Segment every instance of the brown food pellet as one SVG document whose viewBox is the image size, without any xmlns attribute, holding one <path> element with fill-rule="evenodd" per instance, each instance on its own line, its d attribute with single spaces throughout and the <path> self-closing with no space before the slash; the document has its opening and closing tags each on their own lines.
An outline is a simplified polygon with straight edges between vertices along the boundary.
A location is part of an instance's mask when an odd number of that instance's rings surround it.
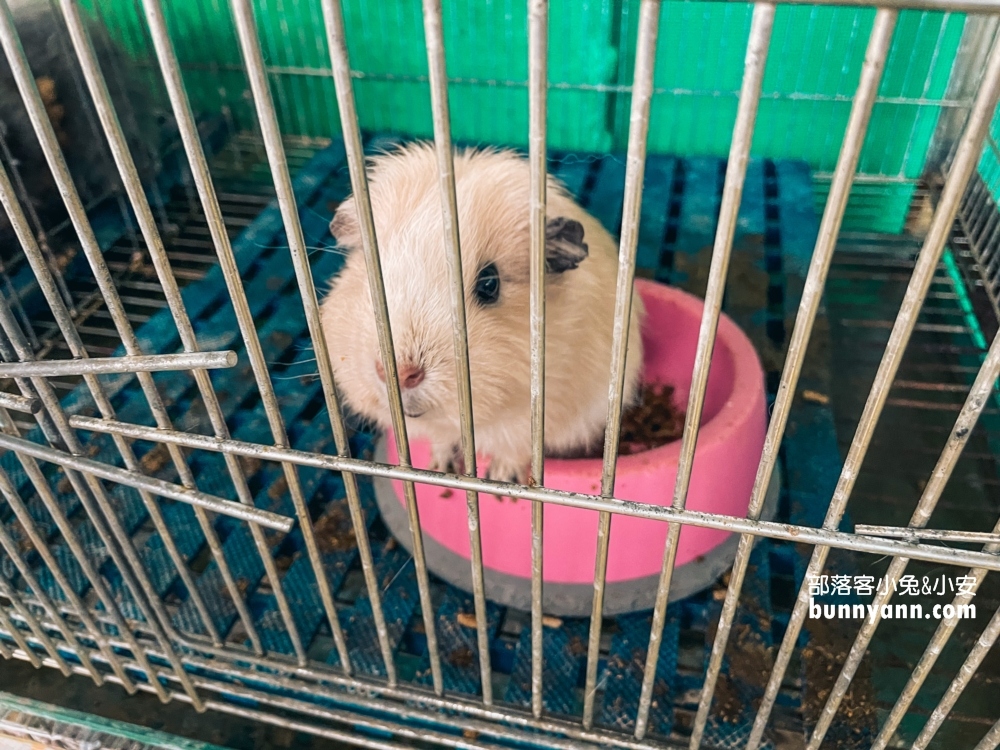
<svg viewBox="0 0 1000 750">
<path fill-rule="evenodd" d="M 457 622 L 464 627 L 471 628 L 477 628 L 477 620 L 475 614 L 463 613 L 459 613 L 456 617 Z"/>
<path fill-rule="evenodd" d="M 827 395 L 813 390 L 803 390 L 801 393 L 802 398 L 807 401 L 824 405 L 829 404 L 831 398 Z"/>
</svg>

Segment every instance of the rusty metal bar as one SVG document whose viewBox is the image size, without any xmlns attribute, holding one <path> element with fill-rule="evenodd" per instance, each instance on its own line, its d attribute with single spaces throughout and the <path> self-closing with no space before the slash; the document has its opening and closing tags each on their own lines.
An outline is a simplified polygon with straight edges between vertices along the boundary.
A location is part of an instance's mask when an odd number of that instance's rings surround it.
<svg viewBox="0 0 1000 750">
<path fill-rule="evenodd" d="M 695 455 L 698 434 L 725 287 L 732 246 L 752 140 L 776 8 L 772 2 L 757 2 L 754 8 L 745 59 L 744 74 L 728 160 L 703 312 L 700 327 L 672 504 L 677 510 L 685 507 Z M 658 585 L 634 735 L 640 739 L 645 736 L 656 668 L 658 661 L 680 531 L 680 525 L 671 525 L 668 529 L 662 569 Z"/>
<path fill-rule="evenodd" d="M 1000 543 L 1000 535 L 988 532 L 954 531 L 930 529 L 863 525 L 859 524 L 854 528 L 854 533 L 864 536 L 872 536 L 904 539 L 909 541 L 926 540 L 932 540 L 945 542 L 968 543 L 995 544 Z"/>
<path fill-rule="evenodd" d="M 24 413 L 33 414 L 37 413 L 42 407 L 40 400 L 36 398 L 27 398 L 14 394 L 0 392 L 0 407 Z"/>
<path fill-rule="evenodd" d="M 458 392 L 458 400 L 464 472 L 474 478 L 477 474 L 473 407 L 463 275 L 451 130 L 441 0 L 423 0 L 424 31 L 429 70 L 432 111 L 445 244 L 448 255 Z M 470 549 L 470 557 L 482 696 L 485 705 L 493 703 L 489 641 L 480 524 L 479 494 L 469 490 L 466 494 Z"/>
<path fill-rule="evenodd" d="M 137 439 L 177 444 L 196 449 L 217 451 L 264 460 L 281 461 L 332 471 L 348 471 L 364 475 L 432 485 L 464 491 L 473 490 L 478 492 L 640 518 L 750 534 L 800 543 L 824 545 L 876 554 L 902 556 L 950 565 L 976 565 L 988 570 L 1000 570 L 1000 555 L 870 537 L 823 528 L 816 528 L 687 510 L 585 494 L 456 475 L 446 475 L 432 471 L 278 447 L 217 438 L 74 415 L 69 423 L 78 429 L 115 433 Z"/>
<path fill-rule="evenodd" d="M 105 374 L 229 368 L 237 364 L 237 354 L 233 351 L 219 351 L 156 355 L 147 355 L 61 360 L 40 360 L 0 364 L 0 378 L 27 377 L 58 377 L 91 374 Z"/>
<path fill-rule="evenodd" d="M 616 299 L 609 388 L 608 416 L 605 433 L 601 494 L 605 498 L 613 498 L 622 413 L 626 358 L 631 316 L 634 277 L 650 111 L 661 6 L 660 0 L 642 0 L 639 13 L 639 24 L 630 115 L 622 221 L 616 291 Z M 582 724 L 587 730 L 593 725 L 602 619 L 611 525 L 611 514 L 604 512 L 599 515 L 592 607 L 588 647 Z"/>
<path fill-rule="evenodd" d="M 363 148 L 356 113 L 352 84 L 349 73 L 349 62 L 342 10 L 339 0 L 324 0 L 322 8 L 334 74 L 334 81 L 348 161 L 352 179 L 364 182 L 364 189 L 355 193 L 367 195 Z M 356 477 L 348 472 L 344 479 L 362 566 L 382 655 L 390 686 L 397 685 L 397 676 L 383 611 L 381 593 L 375 572 L 367 529 L 361 508 Z M 349 457 L 349 448 L 342 414 L 339 408 L 329 409 L 334 425 L 334 432 L 339 456 Z"/>
<path fill-rule="evenodd" d="M 986 628 L 969 652 L 958 673 L 933 711 L 918 737 L 912 746 L 912 750 L 925 750 L 970 682 L 1000 634 L 1000 608 L 994 614 Z"/>
<path fill-rule="evenodd" d="M 897 13 L 891 10 L 879 10 L 876 14 L 852 108 L 806 279 L 773 408 L 748 508 L 748 518 L 759 518 L 778 458 L 780 447 L 833 255 L 871 114 L 892 39 Z M 690 750 L 697 750 L 700 746 L 734 619 L 753 544 L 753 536 L 742 535 L 739 542 L 709 662 L 689 745 Z"/>
<path fill-rule="evenodd" d="M 325 0 L 323 5 L 348 164 L 357 210 L 379 340 L 380 352 L 386 375 L 386 386 L 397 450 L 401 463 L 409 465 L 409 451 L 387 305 L 369 194 L 364 152 L 358 123 L 340 0 Z M 443 692 L 443 682 L 424 551 L 414 486 L 411 482 L 403 484 L 413 548 L 413 556 L 435 692 L 440 696 Z M 385 660 L 391 659 L 391 651 L 386 638 L 380 641 Z M 355 527 L 363 534 L 367 533 L 363 524 Z M 374 574 L 366 572 L 374 585 Z"/>
<path fill-rule="evenodd" d="M 935 272 L 969 179 L 979 159 L 982 142 L 1000 95 L 1000 43 L 994 43 L 983 79 L 956 153 L 953 164 L 919 255 L 893 328 L 824 521 L 824 529 L 836 529 L 842 516 L 876 426 Z M 760 743 L 807 612 L 809 600 L 809 579 L 821 573 L 830 548 L 821 545 L 814 550 L 795 604 L 748 742 L 748 750 L 756 750 Z"/>
<path fill-rule="evenodd" d="M 983 410 L 991 397 L 997 377 L 1000 373 L 1000 333 L 993 342 L 941 454 L 910 520 L 913 536 L 904 538 L 912 542 L 924 537 L 937 539 L 953 537 L 957 532 L 932 532 L 922 529 L 928 522 Z M 872 603 L 874 616 L 864 621 L 824 706 L 808 745 L 808 750 L 818 750 L 853 679 L 881 620 L 882 607 L 888 603 L 894 592 L 894 586 L 888 586 L 877 591 Z M 893 559 L 884 576 L 885 580 L 895 583 L 902 576 L 909 562 L 905 557 Z M 991 537 L 995 548 L 1000 549 L 1000 539 L 994 534 L 978 536 Z M 995 531 L 1000 532 L 1000 520 Z M 974 541 L 967 538 L 958 541 Z"/>
<path fill-rule="evenodd" d="M 530 233 L 530 289 L 531 427 L 532 450 L 530 484 L 544 486 L 544 418 L 545 396 L 545 251 L 547 216 L 547 109 L 549 8 L 547 0 L 528 0 L 529 97 Z M 544 504 L 533 501 L 531 510 L 532 558 L 531 591 L 531 705 L 533 716 L 540 718 L 543 710 L 543 550 Z"/>
<path fill-rule="evenodd" d="M 273 178 L 306 320 L 317 363 L 326 404 L 331 416 L 339 410 L 326 343 L 320 323 L 317 297 L 291 179 L 263 60 L 252 3 L 248 0 L 231 0 L 230 4 L 233 14 L 271 173 Z M 324 567 L 298 474 L 291 465 L 285 464 L 285 472 L 306 548 L 318 586 L 327 619 L 331 628 L 342 668 L 349 674 L 352 670 L 350 658 L 328 578 Z M 278 444 L 288 443 L 279 412 L 272 426 Z"/>
</svg>

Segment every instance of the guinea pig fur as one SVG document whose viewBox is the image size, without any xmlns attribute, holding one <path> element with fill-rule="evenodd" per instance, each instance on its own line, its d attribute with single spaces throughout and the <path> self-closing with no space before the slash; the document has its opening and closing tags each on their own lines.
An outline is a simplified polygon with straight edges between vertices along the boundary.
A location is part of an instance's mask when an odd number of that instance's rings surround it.
<svg viewBox="0 0 1000 750">
<path fill-rule="evenodd" d="M 529 164 L 512 150 L 475 149 L 456 152 L 454 159 L 466 303 L 476 451 L 490 458 L 489 478 L 526 483 L 531 457 L 529 319 Z M 434 470 L 460 470 L 460 428 L 448 254 L 444 242 L 442 210 L 435 153 L 430 144 L 412 144 L 370 160 L 369 186 L 408 433 L 431 442 Z M 617 243 L 595 218 L 586 213 L 551 175 L 547 187 L 545 411 L 544 445 L 547 456 L 572 456 L 593 450 L 602 444 L 607 415 L 617 271 Z M 348 254 L 322 306 L 321 318 L 335 376 L 343 397 L 354 411 L 385 429 L 392 427 L 355 201 L 353 196 L 339 206 L 331 223 L 331 233 Z M 640 328 L 644 310 L 639 296 L 634 294 L 630 321 L 624 394 L 626 405 L 635 401 L 643 356 Z"/>
<path fill-rule="evenodd" d="M 62 14 L 55 10 L 50 0 L 14 0 L 10 5 L 25 54 L 76 187 L 84 201 L 102 195 L 119 182 L 119 176 L 77 61 Z M 147 87 L 139 81 L 123 52 L 112 40 L 102 25 L 87 20 L 87 28 L 140 177 L 146 182 L 155 174 L 161 137 L 160 118 L 151 103 Z M 4 54 L 0 54 L 0 129 L 10 153 L 10 159 L 3 157 L 4 166 L 11 178 L 15 169 L 23 182 L 27 194 L 45 229 L 65 216 L 64 206 Z M 9 219 L 0 207 L 0 237 L 10 232 Z"/>
</svg>

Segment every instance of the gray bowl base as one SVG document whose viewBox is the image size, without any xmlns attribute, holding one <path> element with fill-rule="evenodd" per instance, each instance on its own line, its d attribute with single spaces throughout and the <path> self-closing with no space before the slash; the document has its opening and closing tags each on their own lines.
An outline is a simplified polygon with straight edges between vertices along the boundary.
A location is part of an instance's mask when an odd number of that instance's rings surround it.
<svg viewBox="0 0 1000 750">
<path fill-rule="evenodd" d="M 670 602 L 683 599 L 709 587 L 730 567 L 735 559 L 739 536 L 734 534 L 705 554 L 675 568 L 670 589 Z M 658 574 L 635 579 L 606 583 L 604 614 L 610 616 L 651 609 L 654 605 L 659 576 Z M 585 617 L 590 615 L 593 593 L 593 583 L 578 584 L 548 583 L 543 588 L 543 609 L 546 614 L 564 617 Z M 425 533 L 424 545 L 427 568 L 437 576 L 464 591 L 472 593 L 471 561 L 446 548 Z M 391 480 L 381 477 L 373 477 L 375 497 L 383 521 L 395 539 L 412 553 L 412 540 L 406 511 L 394 489 Z M 504 606 L 527 611 L 531 609 L 531 580 L 484 568 L 486 598 Z M 780 491 L 779 471 L 774 471 L 769 485 L 761 518 L 770 521 L 776 513 Z M 387 463 L 385 437 L 381 436 L 376 444 L 374 461 Z M 456 506 L 457 512 L 465 513 L 465 505 Z"/>
</svg>

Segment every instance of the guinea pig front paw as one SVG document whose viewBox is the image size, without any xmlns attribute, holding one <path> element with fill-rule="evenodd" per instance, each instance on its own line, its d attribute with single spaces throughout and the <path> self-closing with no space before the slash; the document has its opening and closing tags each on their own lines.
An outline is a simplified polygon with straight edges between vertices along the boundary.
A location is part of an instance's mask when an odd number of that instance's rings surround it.
<svg viewBox="0 0 1000 750">
<path fill-rule="evenodd" d="M 528 467 L 522 464 L 495 458 L 491 462 L 487 474 L 487 478 L 494 481 L 507 482 L 519 484 L 523 485 L 528 483 L 528 475 L 529 471 Z"/>
<path fill-rule="evenodd" d="M 438 445 L 433 448 L 430 466 L 430 470 L 447 474 L 464 474 L 464 461 L 459 445 Z"/>
</svg>

